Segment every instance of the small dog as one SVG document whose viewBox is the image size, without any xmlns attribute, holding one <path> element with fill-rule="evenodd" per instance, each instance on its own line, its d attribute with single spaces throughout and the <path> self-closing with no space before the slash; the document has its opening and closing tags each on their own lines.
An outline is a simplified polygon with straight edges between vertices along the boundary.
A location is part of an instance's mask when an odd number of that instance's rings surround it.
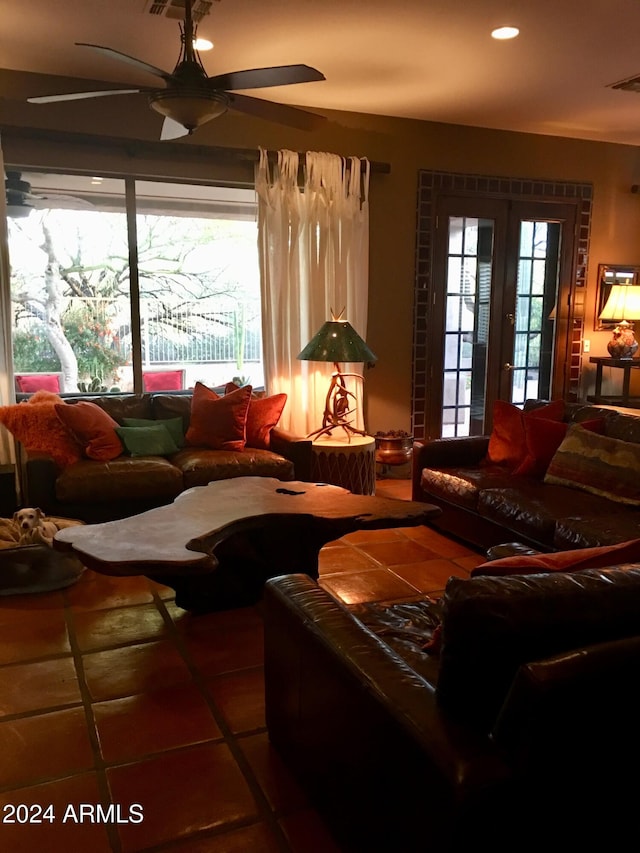
<svg viewBox="0 0 640 853">
<path fill-rule="evenodd" d="M 40 508 L 24 508 L 15 512 L 13 516 L 13 521 L 18 525 L 20 532 L 20 545 L 37 544 L 41 542 L 53 548 L 53 539 L 58 529 L 54 523 L 49 521 L 44 521 L 45 515 Z"/>
</svg>

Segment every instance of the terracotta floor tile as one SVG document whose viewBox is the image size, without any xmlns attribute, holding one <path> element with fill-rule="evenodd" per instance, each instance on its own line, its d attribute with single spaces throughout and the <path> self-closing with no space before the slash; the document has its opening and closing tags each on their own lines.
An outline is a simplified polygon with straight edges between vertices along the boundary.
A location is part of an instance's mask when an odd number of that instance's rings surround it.
<svg viewBox="0 0 640 853">
<path fill-rule="evenodd" d="M 83 651 L 97 650 L 149 639 L 159 640 L 168 634 L 168 628 L 163 617 L 154 604 L 116 608 L 107 610 L 87 611 L 73 614 L 73 628 L 79 648 Z"/>
<path fill-rule="evenodd" d="M 4 815 L 0 837 L 2 850 L 18 853 L 69 853 L 74 850 L 83 853 L 111 853 L 112 847 L 109 842 L 108 829 L 104 823 L 91 822 L 88 813 L 84 820 L 79 819 L 81 804 L 94 805 L 102 802 L 95 773 L 89 773 L 26 788 L 17 789 L 0 794 L 0 814 Z M 46 813 L 53 816 L 53 822 L 46 820 L 39 824 L 32 822 L 28 824 L 6 823 L 7 804 L 32 806 L 36 808 L 51 805 L 51 811 Z M 31 811 L 30 815 L 36 815 L 37 811 Z"/>
<path fill-rule="evenodd" d="M 220 738 L 221 732 L 203 695 L 194 684 L 188 683 L 122 698 L 96 703 L 92 707 L 102 755 L 106 763 L 121 763 L 164 751 Z"/>
<path fill-rule="evenodd" d="M 457 557 L 453 559 L 453 562 L 461 568 L 469 572 L 474 568 L 479 565 L 486 562 L 486 557 L 481 555 L 472 555 L 465 557 Z"/>
<path fill-rule="evenodd" d="M 325 824 L 315 810 L 309 809 L 281 818 L 279 822 L 283 829 L 290 845 L 292 853 L 341 853 L 341 848 L 337 846 Z"/>
<path fill-rule="evenodd" d="M 263 625 L 258 607 L 246 607 L 229 610 L 218 611 L 207 614 L 194 614 L 177 607 L 171 602 L 166 602 L 165 606 L 172 616 L 176 625 L 184 635 L 197 636 L 204 636 L 214 632 L 221 634 L 227 632 L 258 627 Z"/>
<path fill-rule="evenodd" d="M 80 704 L 81 697 L 73 659 L 69 657 L 45 661 L 16 664 L 0 667 L 0 717 L 14 714 L 54 708 L 66 705 Z"/>
<path fill-rule="evenodd" d="M 206 688 L 212 697 L 217 707 L 222 713 L 230 729 L 234 734 L 251 731 L 265 726 L 264 677 L 263 668 L 246 670 L 220 676 L 206 681 Z"/>
<path fill-rule="evenodd" d="M 147 578 L 143 576 L 121 577 L 111 577 L 87 570 L 76 584 L 65 591 L 67 600 L 74 610 L 95 610 L 149 603 L 153 602 L 153 595 Z"/>
<path fill-rule="evenodd" d="M 147 577 L 147 582 L 151 591 L 156 593 L 162 600 L 170 600 L 175 598 L 175 590 L 167 585 L 152 580 Z"/>
<path fill-rule="evenodd" d="M 320 585 L 333 595 L 348 604 L 360 603 L 368 601 L 391 600 L 405 596 L 415 596 L 415 589 L 395 575 L 385 569 L 379 569 L 359 573 L 335 574 L 320 579 Z"/>
<path fill-rule="evenodd" d="M 211 676 L 242 669 L 261 666 L 263 662 L 263 625 L 258 611 L 252 608 L 250 614 L 240 610 L 195 616 L 183 612 L 175 621 L 187 654 L 204 676 Z"/>
<path fill-rule="evenodd" d="M 395 478 L 391 476 L 379 476 L 376 480 L 375 492 L 376 496 L 383 497 L 388 497 L 396 499 L 411 500 L 412 481 L 408 478 Z"/>
<path fill-rule="evenodd" d="M 134 802 L 143 805 L 144 821 L 136 825 L 130 824 L 118 827 L 124 853 L 140 850 L 197 832 L 257 817 L 255 801 L 243 776 L 226 744 L 204 744 L 135 763 L 107 769 L 107 778 L 114 802 L 125 804 Z"/>
<path fill-rule="evenodd" d="M 23 613 L 24 618 L 0 625 L 0 665 L 56 655 L 69 655 L 71 650 L 63 608 L 56 611 L 40 611 L 35 614 Z"/>
<path fill-rule="evenodd" d="M 320 574 L 330 574 L 337 571 L 343 572 L 352 570 L 359 571 L 370 569 L 379 568 L 379 564 L 365 554 L 353 547 L 346 545 L 337 544 L 331 547 L 321 549 L 319 556 L 319 568 Z"/>
<path fill-rule="evenodd" d="M 195 837 L 178 843 L 166 848 L 167 853 L 222 853 L 281 853 L 282 848 L 270 826 L 262 823 L 220 834 Z"/>
<path fill-rule="evenodd" d="M 381 565 L 390 566 L 406 563 L 415 563 L 439 557 L 436 553 L 417 542 L 404 537 L 395 542 L 383 543 L 363 543 L 358 546 Z"/>
<path fill-rule="evenodd" d="M 166 641 L 160 641 L 134 645 L 122 648 L 88 653 L 83 656 L 83 663 L 86 681 L 93 702 L 128 696 L 162 687 L 191 682 L 191 674 L 184 661 L 173 645 Z"/>
<path fill-rule="evenodd" d="M 0 626 L 26 621 L 37 623 L 41 616 L 62 611 L 64 604 L 63 591 L 55 591 L 48 593 L 29 594 L 0 597 Z"/>
<path fill-rule="evenodd" d="M 464 578 L 468 578 L 468 572 L 449 560 L 441 559 L 435 559 L 417 563 L 394 565 L 391 571 L 421 592 L 427 593 L 445 588 L 447 580 L 453 575 Z"/>
<path fill-rule="evenodd" d="M 361 530 L 355 531 L 346 535 L 339 541 L 354 545 L 359 545 L 362 543 L 380 543 L 393 542 L 404 538 L 402 533 L 396 528 L 383 528 L 385 529 Z"/>
<path fill-rule="evenodd" d="M 93 749 L 88 735 L 84 708 L 78 707 L 69 709 L 7 721 L 0 723 L 0 788 L 21 786 L 29 783 L 67 776 L 94 768 Z"/>
<path fill-rule="evenodd" d="M 306 795 L 269 741 L 268 733 L 264 732 L 242 738 L 238 742 L 249 763 L 272 810 L 279 813 L 289 813 L 309 807 L 308 800 Z"/>
<path fill-rule="evenodd" d="M 403 528 L 403 531 L 407 537 L 416 541 L 433 551 L 441 557 L 450 558 L 468 556 L 477 554 L 478 553 L 453 539 L 449 539 L 437 531 L 423 525 L 412 528 Z"/>
</svg>

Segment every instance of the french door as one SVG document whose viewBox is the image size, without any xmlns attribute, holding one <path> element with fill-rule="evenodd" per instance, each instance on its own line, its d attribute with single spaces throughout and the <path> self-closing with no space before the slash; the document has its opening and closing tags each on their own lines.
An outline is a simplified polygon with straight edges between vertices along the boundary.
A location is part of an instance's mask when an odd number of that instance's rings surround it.
<svg viewBox="0 0 640 853">
<path fill-rule="evenodd" d="M 428 437 L 485 434 L 491 430 L 493 403 L 498 398 L 522 405 L 527 398 L 563 396 L 567 375 L 568 318 L 575 251 L 576 206 L 570 204 L 442 195 L 437 202 L 428 344 L 431 381 L 427 419 Z"/>
</svg>

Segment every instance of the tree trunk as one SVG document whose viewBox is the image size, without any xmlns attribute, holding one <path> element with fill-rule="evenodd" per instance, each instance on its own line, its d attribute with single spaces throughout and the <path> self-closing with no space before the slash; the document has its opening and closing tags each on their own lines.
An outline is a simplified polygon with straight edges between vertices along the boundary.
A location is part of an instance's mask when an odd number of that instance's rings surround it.
<svg viewBox="0 0 640 853">
<path fill-rule="evenodd" d="M 62 373 L 61 391 L 78 391 L 78 369 L 76 356 L 64 333 L 61 321 L 61 313 L 63 308 L 62 281 L 59 272 L 59 265 L 56 258 L 50 231 L 43 222 L 44 241 L 43 248 L 47 254 L 48 262 L 45 272 L 45 278 L 46 300 L 45 305 L 46 329 L 47 337 L 60 361 Z"/>
</svg>

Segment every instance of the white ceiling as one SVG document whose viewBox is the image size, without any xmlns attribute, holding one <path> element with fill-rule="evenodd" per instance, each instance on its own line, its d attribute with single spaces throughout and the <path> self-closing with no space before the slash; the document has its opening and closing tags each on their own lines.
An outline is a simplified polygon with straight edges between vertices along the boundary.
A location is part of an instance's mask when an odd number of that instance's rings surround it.
<svg viewBox="0 0 640 853">
<path fill-rule="evenodd" d="M 209 74 L 273 65 L 305 63 L 323 71 L 326 81 L 247 93 L 309 108 L 334 109 L 640 145 L 640 94 L 609 89 L 607 85 L 640 74 L 640 0 L 365 0 L 217 0 L 199 26 L 199 34 L 215 42 L 214 51 L 201 54 Z M 155 85 L 157 78 L 84 48 L 74 46 L 74 41 L 105 45 L 172 72 L 181 46 L 178 21 L 148 14 L 149 0 L 0 0 L 0 67 L 131 85 Z M 504 24 L 516 24 L 522 33 L 512 42 L 497 42 L 490 37 L 491 28 Z"/>
</svg>

